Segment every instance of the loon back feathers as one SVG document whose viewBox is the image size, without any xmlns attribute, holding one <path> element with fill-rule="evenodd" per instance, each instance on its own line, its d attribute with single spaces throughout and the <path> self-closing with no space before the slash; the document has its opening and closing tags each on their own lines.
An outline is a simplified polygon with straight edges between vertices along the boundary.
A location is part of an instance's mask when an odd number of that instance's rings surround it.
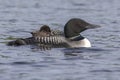
<svg viewBox="0 0 120 80">
<path fill-rule="evenodd" d="M 35 42 L 45 44 L 60 44 L 65 42 L 65 39 L 63 35 L 63 32 L 58 30 L 50 30 L 49 26 L 45 25 L 41 27 L 39 31 L 32 32 L 32 36 L 35 40 Z"/>
<path fill-rule="evenodd" d="M 35 42 L 33 37 L 28 37 L 30 38 L 24 38 L 26 39 L 20 38 L 13 41 L 8 42 L 7 45 L 10 46 L 19 46 L 23 45 L 34 44 Z"/>
<path fill-rule="evenodd" d="M 41 44 L 43 47 L 43 44 L 53 45 L 51 46 L 56 45 L 60 44 L 58 45 L 65 44 L 65 39 L 63 35 L 63 32 L 58 30 L 50 30 L 50 27 L 46 25 L 44 25 L 40 28 L 41 29 L 33 32 L 31 32 L 32 36 L 33 37 L 25 38 L 26 39 L 21 38 L 14 41 L 7 42 L 9 43 L 6 45 L 13 46 L 11 45 L 17 46 L 31 44 Z"/>
</svg>

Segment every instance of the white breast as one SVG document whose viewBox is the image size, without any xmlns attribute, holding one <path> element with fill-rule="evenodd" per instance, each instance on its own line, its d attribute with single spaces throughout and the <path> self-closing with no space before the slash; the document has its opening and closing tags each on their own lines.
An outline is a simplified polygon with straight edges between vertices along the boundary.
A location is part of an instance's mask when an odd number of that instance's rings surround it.
<svg viewBox="0 0 120 80">
<path fill-rule="evenodd" d="M 76 41 L 71 41 L 67 43 L 71 46 L 69 47 L 91 47 L 91 43 L 90 42 L 87 38 L 82 39 L 84 40 Z"/>
</svg>

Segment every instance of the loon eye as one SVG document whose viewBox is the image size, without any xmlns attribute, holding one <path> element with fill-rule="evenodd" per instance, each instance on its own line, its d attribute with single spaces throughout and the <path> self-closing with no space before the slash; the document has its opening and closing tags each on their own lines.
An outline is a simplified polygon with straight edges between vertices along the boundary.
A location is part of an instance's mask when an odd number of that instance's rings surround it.
<svg viewBox="0 0 120 80">
<path fill-rule="evenodd" d="M 33 34 L 33 32 L 30 33 Z"/>
</svg>

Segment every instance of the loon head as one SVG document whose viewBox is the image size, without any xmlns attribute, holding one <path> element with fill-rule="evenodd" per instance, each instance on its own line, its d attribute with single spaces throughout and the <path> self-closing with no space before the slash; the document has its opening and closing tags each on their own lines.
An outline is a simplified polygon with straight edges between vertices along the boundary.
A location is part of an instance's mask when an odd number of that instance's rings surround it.
<svg viewBox="0 0 120 80">
<path fill-rule="evenodd" d="M 51 31 L 49 26 L 45 25 L 43 25 L 40 29 L 40 30 L 33 32 L 31 32 L 32 36 L 35 37 L 40 36 L 41 37 L 45 37 L 50 35 Z"/>
<path fill-rule="evenodd" d="M 71 19 L 65 24 L 64 29 L 64 33 L 66 38 L 69 38 L 74 37 L 80 35 L 80 33 L 84 31 L 84 30 L 97 28 L 100 27 L 99 25 L 91 24 L 81 19 L 76 18 L 72 18 L 74 19 Z"/>
<path fill-rule="evenodd" d="M 72 18 L 74 19 L 71 19 L 65 24 L 64 29 L 64 33 L 66 38 L 71 40 L 70 45 L 74 47 L 74 46 L 77 47 L 91 47 L 91 45 L 90 41 L 86 38 L 80 35 L 80 33 L 88 29 L 92 29 L 100 27 L 99 25 L 91 24 L 81 19 L 76 18 Z"/>
<path fill-rule="evenodd" d="M 46 25 L 43 25 L 40 29 L 39 31 L 42 32 L 40 31 L 47 32 L 51 32 L 50 27 Z"/>
</svg>

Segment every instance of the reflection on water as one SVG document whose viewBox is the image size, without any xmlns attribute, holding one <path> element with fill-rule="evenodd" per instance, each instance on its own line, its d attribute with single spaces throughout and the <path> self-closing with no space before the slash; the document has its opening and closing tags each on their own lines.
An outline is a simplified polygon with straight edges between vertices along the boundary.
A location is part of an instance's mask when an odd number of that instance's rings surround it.
<svg viewBox="0 0 120 80">
<path fill-rule="evenodd" d="M 119 55 L 120 49 L 120 36 L 119 32 L 120 18 L 119 19 L 120 11 L 120 4 L 119 6 L 120 1 L 118 0 L 82 0 L 51 0 L 53 1 L 45 0 L 23 0 L 25 1 L 17 0 L 0 0 L 0 79 L 3 80 L 59 80 L 119 80 L 120 70 L 120 53 Z M 75 49 L 67 48 L 54 48 L 50 50 L 41 50 L 32 46 L 26 46 L 14 47 L 6 46 L 6 42 L 13 40 L 17 38 L 25 38 L 31 36 L 30 32 L 40 28 L 40 26 L 44 24 L 49 25 L 52 29 L 56 29 L 63 30 L 64 25 L 69 19 L 74 17 L 79 18 L 81 18 L 91 23 L 94 23 L 102 26 L 103 27 L 93 30 L 89 30 L 82 33 L 82 35 L 88 38 L 91 42 L 93 47 L 91 48 L 73 48 Z"/>
</svg>

